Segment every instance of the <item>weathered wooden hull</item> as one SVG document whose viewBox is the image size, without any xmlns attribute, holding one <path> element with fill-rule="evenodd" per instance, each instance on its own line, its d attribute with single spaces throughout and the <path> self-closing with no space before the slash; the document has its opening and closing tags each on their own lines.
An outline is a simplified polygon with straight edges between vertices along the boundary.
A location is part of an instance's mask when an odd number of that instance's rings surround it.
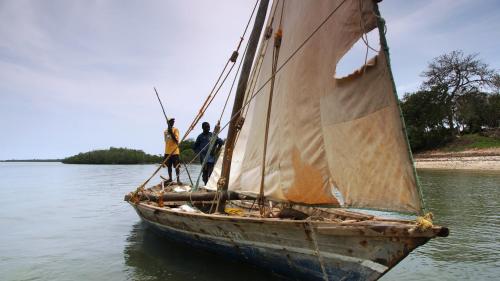
<svg viewBox="0 0 500 281">
<path fill-rule="evenodd" d="M 437 228 L 422 232 L 412 232 L 410 225 L 400 223 L 379 221 L 372 223 L 362 223 L 348 226 L 324 222 L 250 218 L 178 212 L 141 203 L 136 205 L 132 204 L 141 218 L 146 222 L 161 231 L 170 239 L 220 253 L 229 257 L 238 258 L 292 279 L 301 280 L 376 280 L 417 247 L 425 243 L 439 232 Z"/>
</svg>

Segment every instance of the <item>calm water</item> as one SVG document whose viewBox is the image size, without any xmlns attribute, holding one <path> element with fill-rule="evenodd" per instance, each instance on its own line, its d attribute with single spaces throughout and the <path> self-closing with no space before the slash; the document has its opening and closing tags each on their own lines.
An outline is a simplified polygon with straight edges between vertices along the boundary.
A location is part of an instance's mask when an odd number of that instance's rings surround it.
<svg viewBox="0 0 500 281">
<path fill-rule="evenodd" d="M 58 163 L 0 163 L 0 280 L 235 280 L 278 280 L 274 276 L 250 266 L 226 260 L 213 254 L 197 251 L 166 241 L 144 227 L 131 207 L 123 201 L 123 195 L 141 183 L 155 168 L 151 165 L 115 166 L 94 166 L 66 165 Z M 437 223 L 450 226 L 451 236 L 433 240 L 410 255 L 381 280 L 491 280 L 500 277 L 500 173 L 489 173 L 420 171 L 427 206 L 437 216 Z"/>
</svg>

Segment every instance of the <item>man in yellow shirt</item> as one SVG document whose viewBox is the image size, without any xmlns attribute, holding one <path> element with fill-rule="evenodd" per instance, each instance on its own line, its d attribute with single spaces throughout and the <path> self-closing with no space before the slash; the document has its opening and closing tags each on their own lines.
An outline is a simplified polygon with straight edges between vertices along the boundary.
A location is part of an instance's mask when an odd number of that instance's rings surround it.
<svg viewBox="0 0 500 281">
<path fill-rule="evenodd" d="M 172 180 L 172 166 L 174 166 L 176 172 L 177 180 L 178 185 L 181 183 L 179 178 L 180 170 L 180 161 L 179 156 L 180 152 L 179 147 L 179 130 L 174 127 L 175 118 L 170 118 L 168 121 L 168 128 L 164 131 L 165 145 L 165 152 L 164 159 L 169 157 L 166 163 L 168 171 L 169 179 L 170 183 Z"/>
</svg>

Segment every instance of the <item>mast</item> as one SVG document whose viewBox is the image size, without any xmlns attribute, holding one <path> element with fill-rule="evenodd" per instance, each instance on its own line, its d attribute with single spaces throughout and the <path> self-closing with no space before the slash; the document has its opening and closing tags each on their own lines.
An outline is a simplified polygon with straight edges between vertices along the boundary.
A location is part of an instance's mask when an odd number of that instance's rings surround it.
<svg viewBox="0 0 500 281">
<path fill-rule="evenodd" d="M 243 63 L 241 72 L 238 83 L 230 121 L 223 159 L 221 174 L 218 183 L 218 190 L 223 194 L 227 193 L 229 181 L 232 156 L 238 129 L 237 126 L 241 117 L 241 110 L 244 100 L 248 79 L 254 59 L 258 44 L 260 35 L 265 21 L 269 0 L 261 0 L 259 6 L 252 31 L 248 43 L 248 48 Z M 218 204 L 218 212 L 224 212 L 225 206 L 226 196 L 220 196 Z"/>
</svg>

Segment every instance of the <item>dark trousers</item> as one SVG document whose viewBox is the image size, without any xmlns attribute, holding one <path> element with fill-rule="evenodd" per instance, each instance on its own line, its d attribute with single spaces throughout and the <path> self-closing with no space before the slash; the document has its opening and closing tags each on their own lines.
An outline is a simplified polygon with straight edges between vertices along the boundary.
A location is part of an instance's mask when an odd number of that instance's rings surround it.
<svg viewBox="0 0 500 281">
<path fill-rule="evenodd" d="M 180 167 L 180 159 L 178 154 L 173 154 L 168 159 L 166 163 L 167 168 L 170 181 L 171 179 L 172 181 L 172 167 L 175 169 L 177 178 L 177 181 L 179 181 Z M 164 156 L 164 160 L 168 158 L 166 157 L 169 157 L 169 154 L 165 154 Z"/>
<path fill-rule="evenodd" d="M 202 179 L 205 184 L 206 185 L 211 174 L 212 174 L 214 167 L 214 163 L 206 163 L 203 169 Z"/>
</svg>

